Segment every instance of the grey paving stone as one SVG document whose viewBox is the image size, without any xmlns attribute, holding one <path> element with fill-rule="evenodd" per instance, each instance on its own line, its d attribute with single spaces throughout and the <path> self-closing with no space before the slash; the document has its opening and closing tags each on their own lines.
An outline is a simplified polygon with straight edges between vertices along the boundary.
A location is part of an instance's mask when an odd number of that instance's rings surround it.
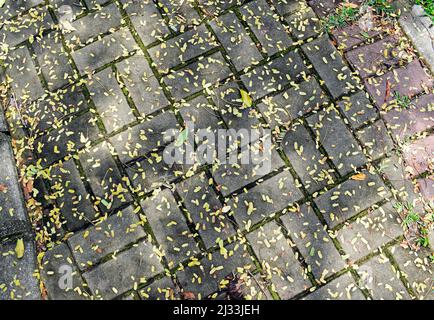
<svg viewBox="0 0 434 320">
<path fill-rule="evenodd" d="M 314 291 L 303 299 L 308 300 L 365 300 L 364 296 L 355 283 L 350 273 L 347 273 L 328 283 L 324 286 Z"/>
<path fill-rule="evenodd" d="M 50 169 L 51 175 L 51 191 L 53 196 L 54 196 L 62 216 L 65 220 L 66 228 L 70 231 L 74 231 L 82 227 L 92 221 L 98 216 L 94 206 L 81 178 L 80 174 L 73 160 L 71 159 L 53 167 Z"/>
<path fill-rule="evenodd" d="M 245 273 L 254 271 L 255 266 L 249 253 L 248 253 L 245 239 L 241 239 L 236 243 L 231 244 L 211 254 L 207 255 L 195 263 L 192 267 L 181 270 L 176 274 L 180 284 L 184 291 L 188 291 L 194 293 L 197 299 L 203 299 L 209 296 L 219 290 L 224 290 L 228 288 L 228 281 L 234 273 L 245 279 Z"/>
<path fill-rule="evenodd" d="M 231 72 L 219 51 L 207 57 L 205 57 L 177 71 L 175 71 L 164 77 L 164 81 L 167 85 L 175 99 L 179 100 L 211 86 L 219 81 L 228 77 L 231 73 Z"/>
<path fill-rule="evenodd" d="M 123 28 L 83 48 L 73 52 L 72 56 L 81 74 L 92 71 L 105 65 L 119 58 L 127 56 L 129 53 L 138 48 L 132 36 L 127 29 Z"/>
<path fill-rule="evenodd" d="M 159 13 L 157 5 L 151 0 L 142 1 L 126 0 L 122 0 L 123 7 L 128 14 L 134 27 L 144 44 L 148 45 L 153 42 L 162 38 L 170 33 L 169 28 L 165 25 L 163 17 Z"/>
<path fill-rule="evenodd" d="M 337 43 L 339 49 L 344 50 L 342 51 L 348 50 L 356 46 L 361 44 L 367 40 L 377 36 L 382 33 L 385 27 L 378 23 L 374 23 L 373 28 L 365 32 L 360 26 L 358 22 L 356 22 L 341 28 L 334 28 L 331 32 L 333 36 Z"/>
<path fill-rule="evenodd" d="M 358 131 L 357 135 L 361 142 L 365 147 L 370 157 L 375 160 L 391 152 L 394 147 L 393 140 L 389 137 L 386 126 L 382 120 L 379 120 L 374 123 Z"/>
<path fill-rule="evenodd" d="M 196 25 L 200 24 L 201 20 L 200 16 L 196 11 L 194 7 L 192 2 L 178 1 L 175 2 L 170 0 L 161 0 L 160 5 L 165 13 L 169 21 L 169 26 L 173 31 L 182 32 L 189 26 Z"/>
<path fill-rule="evenodd" d="M 185 123 L 189 122 L 193 124 L 195 130 L 202 129 L 208 129 L 217 135 L 217 130 L 223 128 L 223 122 L 218 116 L 216 112 L 217 108 L 212 105 L 203 95 L 201 95 L 187 102 L 182 102 L 179 107 L 179 111 Z"/>
<path fill-rule="evenodd" d="M 265 273 L 272 283 L 272 290 L 278 293 L 281 299 L 287 300 L 300 293 L 311 286 L 304 269 L 297 259 L 291 248 L 290 242 L 285 238 L 279 225 L 274 221 L 266 224 L 258 229 L 247 235 L 247 237 L 253 248 Z"/>
<path fill-rule="evenodd" d="M 288 158 L 292 166 L 309 192 L 314 192 L 330 184 L 334 184 L 334 178 L 333 169 L 329 167 L 326 161 L 326 158 L 317 147 L 314 141 L 307 130 L 301 123 L 295 123 L 285 135 L 282 141 L 281 146 Z"/>
<path fill-rule="evenodd" d="M 72 31 L 67 33 L 65 36 L 66 43 L 72 48 L 76 48 L 87 44 L 95 37 L 113 30 L 121 25 L 122 19 L 120 12 L 115 3 L 112 3 L 77 20 L 71 23 Z"/>
<path fill-rule="evenodd" d="M 339 254 L 333 243 L 330 235 L 325 227 L 321 223 L 310 205 L 302 205 L 299 212 L 290 212 L 281 217 L 283 223 L 294 243 L 300 251 L 309 269 L 317 280 L 322 280 L 341 270 L 346 266 L 343 259 Z"/>
<path fill-rule="evenodd" d="M 100 223 L 94 225 L 73 235 L 68 241 L 77 264 L 80 269 L 84 270 L 97 264 L 103 258 L 112 253 L 116 254 L 117 251 L 122 249 L 131 243 L 135 242 L 141 238 L 145 238 L 146 234 L 139 219 L 135 213 L 132 206 L 112 215 Z"/>
<path fill-rule="evenodd" d="M 85 7 L 82 2 L 79 2 L 75 0 L 51 0 L 50 3 L 56 16 L 59 20 L 65 19 L 66 21 L 70 21 L 71 18 L 74 19 L 85 11 Z"/>
<path fill-rule="evenodd" d="M 364 264 L 360 266 L 357 271 L 361 277 L 360 282 L 360 286 L 367 289 L 372 296 L 374 300 L 404 300 L 410 299 L 410 297 L 398 276 L 397 270 L 391 265 L 389 260 L 383 253 L 381 255 L 374 257 Z"/>
<path fill-rule="evenodd" d="M 249 184 L 259 180 L 268 174 L 286 165 L 276 150 L 274 146 L 266 150 L 261 150 L 264 148 L 264 144 L 260 141 L 252 146 L 247 145 L 241 148 L 240 153 L 238 150 L 230 151 L 229 157 L 226 163 L 221 164 L 217 161 L 218 164 L 213 167 L 211 172 L 221 192 L 225 197 Z M 238 160 L 235 164 L 230 160 L 233 157 Z M 243 163 L 243 158 L 248 159 L 248 163 Z"/>
<path fill-rule="evenodd" d="M 0 31 L 0 38 L 4 43 L 8 44 L 11 48 L 16 46 L 27 40 L 31 41 L 35 39 L 35 37 L 46 30 L 50 30 L 54 27 L 54 23 L 48 11 L 44 8 L 37 8 L 39 9 L 34 9 L 30 12 L 24 15 L 21 15 L 15 19 L 6 24 L 3 24 L 2 28 Z"/>
<path fill-rule="evenodd" d="M 296 86 L 269 98 L 264 99 L 258 106 L 259 109 L 266 120 L 270 125 L 271 129 L 274 129 L 279 126 L 288 126 L 293 120 L 302 116 L 307 113 L 313 111 L 329 101 L 325 93 L 323 92 L 315 78 L 311 77 L 308 81 L 305 81 Z"/>
<path fill-rule="evenodd" d="M 27 115 L 35 120 L 31 127 L 36 131 L 45 131 L 51 128 L 61 126 L 61 122 L 67 117 L 85 110 L 89 108 L 81 87 L 72 86 L 52 93 L 47 94 L 35 101 L 25 110 Z"/>
<path fill-rule="evenodd" d="M 173 195 L 169 189 L 164 190 L 141 202 L 141 206 L 164 253 L 168 261 L 170 267 L 174 267 L 179 263 L 198 252 L 197 245 L 189 229 L 185 219 Z"/>
<path fill-rule="evenodd" d="M 163 270 L 156 249 L 151 243 L 145 242 L 141 242 L 130 249 L 121 253 L 117 254 L 116 258 L 102 264 L 90 271 L 83 274 L 83 276 L 87 282 L 92 293 L 105 299 L 111 299 L 139 285 L 144 283 L 150 278 L 162 272 Z"/>
<path fill-rule="evenodd" d="M 48 298 L 52 300 L 81 300 L 90 298 L 88 293 L 85 291 L 87 286 L 82 279 L 78 269 L 75 264 L 70 250 L 66 244 L 62 243 L 45 252 L 42 264 L 42 269 L 41 276 L 48 294 Z M 68 287 L 68 283 L 65 277 L 70 270 L 72 278 L 71 287 Z"/>
<path fill-rule="evenodd" d="M 107 0 L 84 0 L 88 8 L 92 9 L 96 9 L 98 8 L 105 3 L 109 1 Z"/>
<path fill-rule="evenodd" d="M 106 212 L 117 209 L 119 207 L 131 201 L 131 196 L 126 188 L 121 174 L 117 168 L 116 164 L 111 154 L 112 147 L 105 142 L 103 142 L 87 151 L 79 156 L 80 162 L 83 168 L 89 183 L 97 199 L 99 207 L 102 212 Z"/>
<path fill-rule="evenodd" d="M 375 120 L 378 116 L 376 108 L 371 104 L 366 93 L 361 91 L 349 97 L 344 97 L 338 104 L 339 107 L 343 112 L 348 119 L 350 124 L 352 128 L 356 129 L 363 125 Z"/>
<path fill-rule="evenodd" d="M 60 34 L 56 32 L 52 32 L 32 44 L 40 67 L 48 86 L 50 90 L 55 90 L 71 82 L 72 81 L 73 71 L 67 54 L 63 48 L 60 36 Z"/>
<path fill-rule="evenodd" d="M 44 90 L 39 79 L 37 71 L 32 61 L 31 55 L 26 47 L 21 47 L 12 51 L 9 56 L 10 58 L 10 69 L 6 72 L 13 81 L 11 85 L 20 101 L 27 102 L 35 100 L 44 94 Z"/>
<path fill-rule="evenodd" d="M 279 14 L 284 15 L 296 12 L 297 11 L 306 6 L 306 1 L 302 0 L 271 0 L 272 5 L 274 6 Z"/>
<path fill-rule="evenodd" d="M 198 2 L 199 6 L 206 14 L 211 15 L 218 15 L 222 13 L 223 11 L 228 9 L 236 5 L 241 5 L 246 0 L 199 0 Z"/>
<path fill-rule="evenodd" d="M 149 285 L 139 291 L 140 298 L 144 300 L 173 300 L 174 295 L 176 291 L 176 287 L 175 285 L 170 277 L 164 277 L 153 282 Z"/>
<path fill-rule="evenodd" d="M 300 5 L 297 11 L 285 18 L 286 21 L 289 25 L 291 34 L 296 37 L 297 40 L 304 40 L 308 38 L 313 37 L 319 34 L 322 30 L 321 26 L 320 21 L 311 8 L 307 5 Z M 302 1 L 298 2 L 301 3 Z"/>
<path fill-rule="evenodd" d="M 269 55 L 272 55 L 287 48 L 293 44 L 292 40 L 284 26 L 281 24 L 280 17 L 273 12 L 265 0 L 256 0 L 240 8 L 243 20 L 245 20 L 263 47 L 261 49 Z"/>
<path fill-rule="evenodd" d="M 8 20 L 13 17 L 14 17 L 23 12 L 44 2 L 43 0 L 15 0 L 17 1 L 12 1 L 5 3 L 5 4 L 0 10 L 0 19 L 3 20 Z"/>
<path fill-rule="evenodd" d="M 360 218 L 338 231 L 337 238 L 346 254 L 346 257 L 352 261 L 355 261 L 371 253 L 399 236 L 403 233 L 398 213 L 394 208 L 394 202 L 389 202 L 381 207 L 368 213 L 368 214 Z"/>
<path fill-rule="evenodd" d="M 379 176 L 367 172 L 363 172 L 366 176 L 365 180 L 360 181 L 351 179 L 346 181 L 318 197 L 315 202 L 323 215 L 329 226 L 332 228 L 371 206 L 383 199 L 389 196 L 390 193 L 381 180 Z"/>
<path fill-rule="evenodd" d="M 207 248 L 214 246 L 220 241 L 228 238 L 234 234 L 234 229 L 229 220 L 222 211 L 222 205 L 218 199 L 217 195 L 210 184 L 209 180 L 204 171 L 176 185 L 176 190 L 180 195 L 189 214 L 189 217 L 203 240 Z"/>
<path fill-rule="evenodd" d="M 433 79 L 424 71 L 419 60 L 414 60 L 406 66 L 395 69 L 377 78 L 369 78 L 365 80 L 365 85 L 369 93 L 376 103 L 379 108 L 381 108 L 395 98 L 395 91 L 401 96 L 406 96 L 411 97 L 421 92 L 426 88 L 431 87 L 433 83 Z M 389 96 L 386 95 L 387 91 L 390 92 Z M 388 86 L 391 90 L 385 90 Z"/>
<path fill-rule="evenodd" d="M 197 57 L 218 46 L 215 37 L 207 29 L 205 25 L 201 25 L 189 30 L 182 34 L 164 42 L 159 45 L 149 49 L 149 53 L 160 73 L 168 73 L 172 68 L 189 60 Z"/>
<path fill-rule="evenodd" d="M 351 132 L 346 126 L 343 120 L 341 119 L 337 110 L 334 106 L 330 106 L 330 107 L 307 118 L 307 122 L 314 132 L 316 136 L 317 145 L 321 144 L 324 147 L 330 158 L 336 166 L 341 175 L 345 175 L 355 171 L 355 169 L 365 164 L 367 160 L 356 140 L 353 136 Z"/>
<path fill-rule="evenodd" d="M 2 108 L 0 108 L 0 132 L 8 132 L 8 126 L 4 116 L 4 113 Z"/>
<path fill-rule="evenodd" d="M 99 137 L 99 130 L 95 122 L 96 118 L 89 113 L 83 115 L 71 118 L 63 122 L 61 126 L 54 128 L 50 133 L 35 140 L 35 153 L 42 161 L 42 165 L 48 165 L 61 159 L 66 156 L 74 153 L 83 147 L 88 143 L 95 140 Z"/>
<path fill-rule="evenodd" d="M 146 116 L 167 106 L 169 103 L 160 85 L 158 80 L 153 73 L 146 60 L 143 55 L 136 54 L 136 55 L 117 64 L 117 69 L 133 100 L 136 107 L 142 116 Z"/>
<path fill-rule="evenodd" d="M 322 36 L 301 46 L 302 49 L 314 67 L 333 97 L 335 98 L 355 90 L 355 82 L 352 76 L 351 71 L 344 61 L 341 55 L 335 48 L 327 36 Z"/>
<path fill-rule="evenodd" d="M 301 78 L 303 76 L 305 76 L 308 71 L 300 55 L 295 50 L 288 53 L 254 69 L 241 77 L 242 80 L 248 89 L 254 100 L 258 99 L 266 95 L 282 89 L 286 85 Z"/>
<path fill-rule="evenodd" d="M 168 111 L 160 114 L 148 120 L 130 128 L 116 135 L 109 140 L 114 146 L 121 161 L 125 163 L 129 161 L 145 155 L 159 147 L 164 146 L 174 139 L 167 140 L 170 136 L 171 131 L 180 128 L 172 111 Z"/>
<path fill-rule="evenodd" d="M 303 197 L 301 192 L 297 188 L 291 174 L 287 171 L 285 171 L 259 184 L 253 188 L 235 197 L 228 202 L 228 205 L 232 208 L 235 219 L 242 229 L 251 229 L 249 228 L 264 218 L 272 216 L 275 213 L 293 205 L 295 201 L 299 200 Z"/>
<path fill-rule="evenodd" d="M 12 150 L 10 138 L 4 134 L 0 132 L 0 163 L 2 164 L 0 174 L 0 183 L 4 188 L 4 190 L 0 192 L 0 215 L 1 219 L 0 228 L 0 234 L 6 236 L 12 233 L 17 233 L 27 231 L 29 229 L 26 209 L 24 205 L 24 201 L 17 174 L 15 161 Z"/>
<path fill-rule="evenodd" d="M 434 120 L 434 94 L 427 94 L 416 98 L 414 102 L 410 104 L 408 108 L 402 109 L 396 108 L 383 112 L 382 114 L 388 128 L 392 131 L 393 137 L 399 141 L 403 141 L 407 138 L 432 127 Z"/>
<path fill-rule="evenodd" d="M 111 68 L 108 68 L 94 75 L 92 79 L 88 84 L 89 91 L 92 99 L 108 133 L 110 133 L 127 125 L 136 120 L 132 110 L 128 104 L 126 99 L 116 79 L 116 76 Z"/>
<path fill-rule="evenodd" d="M 244 28 L 241 24 L 234 12 L 230 12 L 211 21 L 210 24 L 216 34 L 218 39 L 223 46 L 231 60 L 234 64 L 237 70 L 239 71 L 253 64 L 255 64 L 262 60 L 262 56 L 255 44 L 249 36 Z"/>
<path fill-rule="evenodd" d="M 419 252 L 410 251 L 410 248 L 404 248 L 398 245 L 396 245 L 390 249 L 394 258 L 397 263 L 402 276 L 407 280 L 408 284 L 418 299 L 429 300 L 433 300 L 434 296 L 434 292 L 432 290 L 432 285 L 433 271 L 428 257 L 429 251 L 423 249 Z"/>
<path fill-rule="evenodd" d="M 274 300 L 268 288 L 271 284 L 271 281 L 265 276 L 261 274 L 258 274 L 245 280 L 244 294 L 245 300 Z"/>
</svg>

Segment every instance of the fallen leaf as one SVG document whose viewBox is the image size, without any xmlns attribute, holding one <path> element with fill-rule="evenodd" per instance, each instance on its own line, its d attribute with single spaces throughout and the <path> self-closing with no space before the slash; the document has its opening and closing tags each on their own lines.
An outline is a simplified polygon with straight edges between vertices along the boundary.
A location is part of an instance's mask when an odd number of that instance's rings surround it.
<svg viewBox="0 0 434 320">
<path fill-rule="evenodd" d="M 175 146 L 178 147 L 182 146 L 187 139 L 188 137 L 188 128 L 185 128 L 178 136 L 176 142 L 175 141 Z"/>
<path fill-rule="evenodd" d="M 385 103 L 390 97 L 391 91 L 391 84 L 389 80 L 388 81 L 387 79 L 386 84 L 385 99 L 384 98 Z"/>
<path fill-rule="evenodd" d="M 243 105 L 247 107 L 251 107 L 252 105 L 252 99 L 248 93 L 244 90 L 240 89 L 241 98 L 242 98 Z"/>
<path fill-rule="evenodd" d="M 0 8 L 3 7 L 6 1 L 7 0 L 0 0 Z"/>
<path fill-rule="evenodd" d="M 18 259 L 21 259 L 24 255 L 24 246 L 23 239 L 20 238 L 19 240 L 18 238 L 15 249 L 15 253 Z"/>
<path fill-rule="evenodd" d="M 196 300 L 196 297 L 194 293 L 190 291 L 185 291 L 181 293 L 181 299 L 186 300 Z"/>
<path fill-rule="evenodd" d="M 6 185 L 2 184 L 0 184 L 0 192 L 6 192 L 8 189 Z"/>
<path fill-rule="evenodd" d="M 351 177 L 350 179 L 358 181 L 361 181 L 366 180 L 366 175 L 363 173 L 360 173 L 356 174 L 352 176 Z"/>
</svg>

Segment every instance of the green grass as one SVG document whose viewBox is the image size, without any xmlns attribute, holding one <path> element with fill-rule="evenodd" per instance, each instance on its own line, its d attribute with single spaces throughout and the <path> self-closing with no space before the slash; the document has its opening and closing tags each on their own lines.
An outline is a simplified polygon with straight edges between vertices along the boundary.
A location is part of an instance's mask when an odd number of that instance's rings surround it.
<svg viewBox="0 0 434 320">
<path fill-rule="evenodd" d="M 424 7 L 427 13 L 431 18 L 434 23 L 434 0 L 416 0 L 415 3 L 420 5 Z"/>
<path fill-rule="evenodd" d="M 337 12 L 328 16 L 325 22 L 325 27 L 329 30 L 333 28 L 342 27 L 346 26 L 346 25 L 355 20 L 356 20 L 359 12 L 358 8 L 344 7 L 340 7 L 335 11 Z"/>
</svg>

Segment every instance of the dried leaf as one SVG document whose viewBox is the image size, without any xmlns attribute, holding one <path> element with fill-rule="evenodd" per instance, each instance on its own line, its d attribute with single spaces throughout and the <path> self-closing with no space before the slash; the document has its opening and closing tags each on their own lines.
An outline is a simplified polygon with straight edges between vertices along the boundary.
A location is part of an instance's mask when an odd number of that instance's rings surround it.
<svg viewBox="0 0 434 320">
<path fill-rule="evenodd" d="M 359 173 L 357 174 L 356 174 L 352 176 L 351 177 L 352 180 L 361 181 L 366 180 L 366 175 L 363 173 Z"/>
<path fill-rule="evenodd" d="M 246 107 L 251 107 L 252 105 L 252 99 L 248 93 L 244 90 L 240 89 L 240 92 L 243 104 Z"/>
<path fill-rule="evenodd" d="M 186 300 L 196 300 L 196 297 L 194 293 L 189 291 L 185 291 L 181 293 L 181 299 Z"/>
<path fill-rule="evenodd" d="M 387 79 L 386 84 L 385 99 L 384 98 L 385 103 L 390 97 L 391 91 L 391 84 L 389 80 L 388 81 Z"/>
<path fill-rule="evenodd" d="M 19 240 L 18 238 L 15 249 L 15 253 L 18 259 L 21 259 L 24 255 L 24 245 L 23 240 L 21 237 Z"/>
</svg>

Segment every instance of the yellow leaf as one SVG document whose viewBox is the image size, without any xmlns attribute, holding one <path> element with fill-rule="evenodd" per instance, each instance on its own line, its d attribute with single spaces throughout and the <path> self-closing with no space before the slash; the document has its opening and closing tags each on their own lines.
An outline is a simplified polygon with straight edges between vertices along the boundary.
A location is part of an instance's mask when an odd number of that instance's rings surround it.
<svg viewBox="0 0 434 320">
<path fill-rule="evenodd" d="M 18 239 L 16 244 L 15 251 L 17 258 L 20 259 L 24 256 L 24 246 L 23 239 L 19 238 L 21 239 Z"/>
<path fill-rule="evenodd" d="M 248 93 L 244 90 L 240 89 L 241 98 L 242 98 L 243 105 L 247 107 L 251 107 L 252 105 L 252 99 Z"/>
<path fill-rule="evenodd" d="M 366 175 L 363 173 L 359 173 L 354 175 L 350 178 L 353 180 L 360 181 L 362 181 L 366 179 Z"/>
</svg>

